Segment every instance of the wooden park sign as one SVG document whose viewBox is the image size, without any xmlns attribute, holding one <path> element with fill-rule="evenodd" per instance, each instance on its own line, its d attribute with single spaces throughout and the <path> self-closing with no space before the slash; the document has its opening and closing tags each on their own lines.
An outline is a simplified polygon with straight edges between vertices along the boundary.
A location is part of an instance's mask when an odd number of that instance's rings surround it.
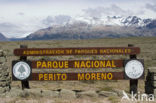
<svg viewBox="0 0 156 103">
<path fill-rule="evenodd" d="M 27 46 L 21 46 L 21 48 L 17 49 L 14 50 L 15 57 L 16 56 L 20 56 L 20 60 L 13 61 L 12 66 L 12 74 L 13 80 L 21 80 L 22 82 L 22 88 L 29 88 L 29 82 L 27 81 L 60 81 L 60 80 L 64 81 L 69 80 L 67 81 L 75 80 L 79 80 L 77 81 L 84 80 L 120 80 L 129 79 L 130 81 L 130 91 L 136 92 L 137 91 L 137 87 L 138 79 L 139 79 L 143 78 L 144 74 L 143 62 L 140 60 L 136 59 L 136 55 L 140 53 L 140 48 L 138 47 L 134 47 L 130 44 L 129 47 L 97 47 L 77 48 L 27 48 Z M 27 61 L 27 56 L 64 56 L 67 55 L 67 56 L 74 55 L 130 55 L 130 59 L 128 60 L 60 60 L 44 61 L 40 60 L 34 61 Z M 121 66 L 125 68 L 123 72 L 84 72 L 64 73 L 60 72 L 56 73 L 32 73 L 32 69 L 80 69 L 101 68 L 121 68 Z"/>
</svg>

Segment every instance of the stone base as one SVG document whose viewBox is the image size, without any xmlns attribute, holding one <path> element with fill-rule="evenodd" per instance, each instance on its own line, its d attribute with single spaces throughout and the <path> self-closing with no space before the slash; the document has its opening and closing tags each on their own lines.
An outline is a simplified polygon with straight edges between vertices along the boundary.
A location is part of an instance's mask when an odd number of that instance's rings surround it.
<svg viewBox="0 0 156 103">
<path fill-rule="evenodd" d="M 6 54 L 3 50 L 0 50 L 0 94 L 4 94 L 5 92 L 10 91 L 10 87 L 11 79 L 9 72 L 9 69 L 7 65 L 6 64 L 7 61 Z"/>
<path fill-rule="evenodd" d="M 154 94 L 156 97 L 156 67 L 152 67 L 148 69 L 148 71 L 145 83 L 145 92 L 148 94 Z"/>
</svg>

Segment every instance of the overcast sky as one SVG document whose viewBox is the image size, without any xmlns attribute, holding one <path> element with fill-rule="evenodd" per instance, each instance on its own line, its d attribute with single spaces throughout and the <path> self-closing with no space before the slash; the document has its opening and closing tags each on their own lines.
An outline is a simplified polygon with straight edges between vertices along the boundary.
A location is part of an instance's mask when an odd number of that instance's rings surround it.
<svg viewBox="0 0 156 103">
<path fill-rule="evenodd" d="M 156 0 L 0 0 L 0 32 L 4 34 L 5 36 L 10 37 L 23 37 L 39 29 L 44 28 L 47 26 L 45 20 L 49 20 L 51 17 L 55 17 L 55 16 L 59 17 L 61 14 L 61 19 L 64 15 L 66 17 L 65 19 L 69 18 L 68 16 L 74 17 L 79 16 L 98 16 L 98 17 L 103 15 L 110 16 L 114 15 L 123 16 L 129 16 L 135 15 L 142 18 L 156 18 Z"/>
</svg>

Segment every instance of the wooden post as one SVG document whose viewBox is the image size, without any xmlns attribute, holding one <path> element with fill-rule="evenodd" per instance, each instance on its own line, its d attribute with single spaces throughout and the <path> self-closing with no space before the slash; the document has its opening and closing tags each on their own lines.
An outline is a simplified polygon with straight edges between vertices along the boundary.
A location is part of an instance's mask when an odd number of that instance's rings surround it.
<svg viewBox="0 0 156 103">
<path fill-rule="evenodd" d="M 30 89 L 28 88 L 30 88 L 29 85 L 29 81 L 25 80 L 23 80 L 22 82 L 21 80 L 22 90 L 24 90 L 24 88 Z M 26 61 L 27 60 L 27 56 L 20 56 L 20 60 L 22 61 Z M 20 48 L 27 48 L 27 45 L 20 45 Z"/>
<path fill-rule="evenodd" d="M 130 93 L 134 92 L 132 93 L 136 94 L 137 93 L 138 81 L 138 79 L 130 79 Z M 136 59 L 138 57 L 135 55 L 130 55 L 130 59 Z M 128 44 L 128 47 L 134 47 L 134 45 L 132 44 Z"/>
</svg>

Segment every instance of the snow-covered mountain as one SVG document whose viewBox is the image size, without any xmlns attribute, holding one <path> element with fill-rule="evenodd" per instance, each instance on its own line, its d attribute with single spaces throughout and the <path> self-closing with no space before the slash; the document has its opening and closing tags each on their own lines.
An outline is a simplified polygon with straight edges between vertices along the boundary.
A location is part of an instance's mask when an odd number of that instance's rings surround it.
<svg viewBox="0 0 156 103">
<path fill-rule="evenodd" d="M 96 18 L 98 17 L 91 17 L 77 16 L 79 17 L 71 18 L 67 21 L 62 21 L 62 23 L 59 22 L 59 24 L 55 23 L 57 22 L 53 23 L 56 25 L 60 25 L 60 24 L 64 25 L 69 24 L 71 25 L 75 23 L 85 23 L 91 25 L 109 25 L 113 26 L 111 25 L 118 26 L 134 26 L 136 27 L 145 26 L 151 22 L 153 20 L 151 19 L 142 19 L 136 16 L 132 16 L 124 17 L 117 16 L 109 17 L 111 16 L 102 17 Z"/>
<path fill-rule="evenodd" d="M 47 20 L 50 21 L 45 23 L 50 23 L 51 26 L 47 28 L 39 30 L 29 35 L 24 39 L 29 40 L 56 39 L 85 39 L 94 38 L 113 37 L 120 37 L 139 36 L 156 36 L 156 20 L 150 19 L 142 19 L 136 16 L 121 17 L 117 16 L 109 17 L 111 16 L 97 18 L 93 17 L 86 17 L 81 16 L 73 18 L 69 17 L 65 19 L 61 19 L 59 18 L 60 21 L 56 20 Z"/>
</svg>

